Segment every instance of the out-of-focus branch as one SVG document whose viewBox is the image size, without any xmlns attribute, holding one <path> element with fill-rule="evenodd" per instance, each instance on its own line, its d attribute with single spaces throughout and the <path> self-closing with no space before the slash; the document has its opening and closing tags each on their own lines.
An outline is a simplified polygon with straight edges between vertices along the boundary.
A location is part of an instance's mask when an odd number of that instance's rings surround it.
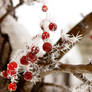
<svg viewBox="0 0 92 92">
<path fill-rule="evenodd" d="M 5 18 L 12 12 L 24 3 L 24 1 L 23 0 L 19 0 L 21 1 L 14 7 L 5 13 L 0 19 L 0 23 L 2 23 Z"/>
<path fill-rule="evenodd" d="M 79 23 L 66 34 L 69 34 L 70 36 L 74 35 L 73 36 L 81 35 L 83 39 L 85 35 L 86 36 L 89 32 L 90 34 L 90 32 L 92 29 L 92 13 L 91 13 L 89 14 Z M 48 62 L 51 62 L 51 58 L 48 59 L 49 56 L 50 58 L 52 53 L 47 54 L 49 53 L 45 54 L 43 57 L 39 58 L 38 64 L 42 65 L 46 65 L 50 63 Z M 60 52 L 57 58 L 56 59 L 57 61 L 61 59 L 70 49 L 65 50 L 63 51 L 65 52 L 61 51 Z M 61 38 L 60 38 L 56 44 L 54 45 L 60 45 L 58 46 L 62 45 L 63 42 Z M 75 44 L 72 45 L 72 42 L 70 45 L 70 48 L 72 48 Z M 45 61 L 47 62 L 42 62 Z M 45 56 L 45 60 L 44 58 Z M 54 52 L 53 51 L 53 53 L 54 53 Z"/>
<path fill-rule="evenodd" d="M 45 83 L 42 85 L 46 86 L 51 87 L 49 86 L 59 88 L 65 91 L 71 92 L 69 88 L 63 85 L 62 87 L 62 85 L 58 85 L 53 83 Z"/>
<path fill-rule="evenodd" d="M 9 39 L 8 35 L 7 34 L 3 34 L 1 31 L 1 25 L 0 27 L 0 72 L 5 69 L 6 69 L 7 65 L 8 64 L 11 53 L 12 49 Z"/>
</svg>

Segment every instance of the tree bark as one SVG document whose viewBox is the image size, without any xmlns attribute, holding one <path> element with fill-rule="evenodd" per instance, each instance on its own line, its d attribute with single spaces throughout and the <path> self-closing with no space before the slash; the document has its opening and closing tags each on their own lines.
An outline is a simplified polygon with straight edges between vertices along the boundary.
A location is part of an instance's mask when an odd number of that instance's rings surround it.
<svg viewBox="0 0 92 92">
<path fill-rule="evenodd" d="M 8 35 L 6 34 L 2 34 L 1 31 L 1 26 L 0 28 L 0 69 L 1 71 L 7 69 L 7 64 L 8 64 L 11 53 L 12 49 L 11 46 Z M 8 80 L 1 77 L 0 78 L 0 92 L 8 92 L 7 85 L 8 87 L 8 83 L 9 81 Z"/>
</svg>

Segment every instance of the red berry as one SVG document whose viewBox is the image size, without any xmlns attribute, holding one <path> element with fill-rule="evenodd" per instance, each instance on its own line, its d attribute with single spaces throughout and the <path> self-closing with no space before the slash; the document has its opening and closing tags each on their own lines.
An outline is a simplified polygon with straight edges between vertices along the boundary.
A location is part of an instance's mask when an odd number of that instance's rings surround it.
<svg viewBox="0 0 92 92">
<path fill-rule="evenodd" d="M 2 72 L 3 77 L 6 78 L 7 78 L 8 74 L 6 69 L 5 71 Z"/>
<path fill-rule="evenodd" d="M 43 41 L 44 40 L 50 37 L 49 33 L 47 32 L 43 32 L 42 37 Z"/>
<path fill-rule="evenodd" d="M 31 53 L 33 54 L 37 54 L 39 51 L 39 47 L 33 46 L 31 49 Z"/>
<path fill-rule="evenodd" d="M 14 70 L 7 70 L 7 73 L 12 76 L 16 74 L 16 71 Z"/>
<path fill-rule="evenodd" d="M 58 26 L 54 23 L 50 23 L 49 26 L 49 30 L 54 31 L 56 31 L 57 27 Z"/>
<path fill-rule="evenodd" d="M 10 62 L 8 65 L 8 69 L 11 70 L 15 70 L 17 67 L 17 63 L 15 62 Z"/>
<path fill-rule="evenodd" d="M 32 73 L 30 72 L 26 72 L 24 75 L 24 79 L 27 80 L 31 80 L 32 78 Z"/>
<path fill-rule="evenodd" d="M 31 61 L 33 64 L 36 60 L 37 62 L 37 56 L 36 55 L 31 53 L 30 51 L 26 56 L 27 56 L 27 60 Z"/>
<path fill-rule="evenodd" d="M 42 7 L 42 11 L 45 12 L 47 12 L 48 8 L 46 5 L 43 5 Z"/>
<path fill-rule="evenodd" d="M 24 65 L 28 65 L 30 63 L 27 61 L 27 57 L 26 56 L 22 56 L 21 60 L 20 58 L 20 63 Z"/>
<path fill-rule="evenodd" d="M 16 91 L 17 85 L 14 83 L 10 83 L 8 86 L 8 90 L 11 91 Z"/>
<path fill-rule="evenodd" d="M 47 53 L 51 51 L 52 50 L 52 46 L 51 43 L 47 42 L 46 41 L 43 45 L 43 50 L 47 52 Z"/>
</svg>

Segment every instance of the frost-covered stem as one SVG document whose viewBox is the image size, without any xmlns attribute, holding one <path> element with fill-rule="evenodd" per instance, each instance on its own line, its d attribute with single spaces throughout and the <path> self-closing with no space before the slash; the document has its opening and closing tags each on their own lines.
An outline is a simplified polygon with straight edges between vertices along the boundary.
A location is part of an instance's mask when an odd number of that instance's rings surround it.
<svg viewBox="0 0 92 92">
<path fill-rule="evenodd" d="M 74 73 L 72 74 L 84 83 L 86 83 L 90 84 L 90 82 L 85 76 L 84 77 L 82 73 Z"/>
<path fill-rule="evenodd" d="M 12 12 L 24 3 L 22 0 L 20 0 L 20 2 L 14 7 L 10 10 L 5 13 L 0 19 L 0 23 L 2 23 L 5 18 Z"/>
<path fill-rule="evenodd" d="M 89 32 L 90 34 L 90 32 L 92 29 L 92 13 L 91 13 L 89 14 L 78 24 L 67 33 L 67 35 L 68 33 L 71 37 L 72 35 L 76 37 L 76 36 L 81 35 L 83 39 L 85 35 L 86 36 Z M 51 61 L 50 57 L 49 60 L 47 59 L 44 60 L 44 57 L 48 57 L 49 55 L 49 58 L 52 54 L 50 52 L 49 54 L 45 54 L 42 58 L 39 59 L 38 64 L 42 65 L 46 65 L 50 63 L 46 63 L 49 61 Z M 56 58 L 57 61 L 61 59 L 70 49 L 68 49 L 64 51 L 60 51 L 60 52 L 57 59 Z M 54 45 L 60 45 L 61 46 L 63 42 L 61 38 L 60 38 L 56 44 Z M 72 44 L 71 42 L 70 47 L 71 48 L 76 44 Z M 45 61 L 46 61 L 46 62 L 42 62 Z M 80 38 L 80 40 L 81 40 L 81 39 Z M 53 53 L 54 53 L 54 52 L 53 51 Z"/>
<path fill-rule="evenodd" d="M 92 73 L 92 64 L 83 65 L 83 64 L 78 65 L 66 64 L 62 64 L 60 65 L 59 66 L 59 67 L 52 70 L 53 71 L 43 72 L 41 73 L 41 77 L 43 77 L 49 74 L 58 72 L 62 72 L 74 74 L 75 73 L 83 73 L 81 74 L 86 73 Z"/>
<path fill-rule="evenodd" d="M 66 34 L 72 35 L 76 37 L 77 35 L 81 35 L 83 37 L 87 35 L 91 30 L 92 32 L 92 13 L 89 14 L 79 23 Z M 66 53 L 61 52 L 59 58 L 58 56 L 58 60 L 62 58 L 70 49 L 69 49 L 65 51 L 64 52 Z M 62 39 L 61 39 L 56 43 L 58 44 L 62 44 Z M 71 49 L 73 47 L 72 43 L 71 45 Z M 80 38 L 80 40 L 81 40 L 81 39 Z M 75 44 L 74 43 L 74 45 L 75 45 Z"/>
<path fill-rule="evenodd" d="M 63 85 L 59 85 L 52 83 L 46 83 L 42 84 L 45 86 L 49 86 L 59 88 L 65 91 L 71 92 L 69 88 Z"/>
</svg>

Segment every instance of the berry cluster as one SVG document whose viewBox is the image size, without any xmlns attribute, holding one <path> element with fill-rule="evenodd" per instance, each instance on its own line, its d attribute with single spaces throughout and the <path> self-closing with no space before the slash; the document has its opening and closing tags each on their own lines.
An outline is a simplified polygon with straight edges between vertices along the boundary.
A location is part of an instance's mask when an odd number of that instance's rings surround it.
<svg viewBox="0 0 92 92">
<path fill-rule="evenodd" d="M 1 73 L 4 78 L 7 78 L 12 79 L 10 78 L 14 79 L 12 78 L 16 79 L 17 77 L 17 71 L 18 65 L 15 61 L 11 61 L 8 65 L 7 70 L 5 70 Z M 12 80 L 12 82 L 8 85 L 8 89 L 11 91 L 15 91 L 17 87 L 15 82 Z"/>
<path fill-rule="evenodd" d="M 28 49 L 25 55 L 22 55 L 22 57 L 19 56 L 20 57 L 19 61 L 21 62 L 14 62 L 17 60 L 13 61 L 12 61 L 8 64 L 7 68 L 8 69 L 2 72 L 1 71 L 1 75 L 5 78 L 11 79 L 11 83 L 9 83 L 8 88 L 10 91 L 15 91 L 17 87 L 16 82 L 18 81 L 16 81 L 18 78 L 19 73 L 22 72 L 25 80 L 28 81 L 34 82 L 39 81 L 39 77 L 41 72 L 51 71 L 54 67 L 55 68 L 58 63 L 55 63 L 54 61 L 50 64 L 52 65 L 44 66 L 39 66 L 37 63 L 38 59 L 39 60 L 37 56 L 37 55 L 39 52 L 39 47 L 35 46 L 30 47 L 32 48 L 26 48 Z M 53 49 L 56 49 L 55 52 L 56 50 L 56 54 L 54 53 L 53 52 L 53 56 L 54 54 L 56 59 L 58 56 L 58 51 L 63 51 L 69 49 L 70 45 L 70 43 L 74 44 L 75 43 L 81 38 L 80 36 L 69 38 L 69 36 L 67 35 L 62 34 L 61 40 L 62 39 L 63 41 L 62 46 L 53 46 Z M 52 48 L 52 45 L 49 45 L 48 41 L 47 43 L 46 41 L 43 45 L 44 52 L 46 49 L 46 52 L 50 52 Z M 16 54 L 18 55 L 18 53 Z M 54 65 L 56 66 L 53 66 Z"/>
<path fill-rule="evenodd" d="M 17 63 L 15 62 L 10 62 L 8 65 L 8 69 L 3 71 L 2 74 L 4 78 L 7 78 L 8 76 L 12 76 L 16 77 L 16 73 Z"/>
<path fill-rule="evenodd" d="M 43 45 L 43 50 L 48 53 L 51 52 L 52 48 L 52 44 L 48 42 L 47 41 L 48 38 L 50 38 L 50 36 L 49 32 L 48 32 L 45 30 L 44 29 L 41 25 L 42 31 L 43 29 L 42 37 L 41 37 L 44 42 L 46 39 L 46 43 L 45 41 Z M 56 31 L 57 29 L 57 25 L 55 24 L 56 23 L 50 22 L 48 26 L 49 30 L 52 31 Z M 48 8 L 46 5 L 43 5 L 42 7 L 42 11 L 45 12 L 47 12 Z"/>
</svg>

